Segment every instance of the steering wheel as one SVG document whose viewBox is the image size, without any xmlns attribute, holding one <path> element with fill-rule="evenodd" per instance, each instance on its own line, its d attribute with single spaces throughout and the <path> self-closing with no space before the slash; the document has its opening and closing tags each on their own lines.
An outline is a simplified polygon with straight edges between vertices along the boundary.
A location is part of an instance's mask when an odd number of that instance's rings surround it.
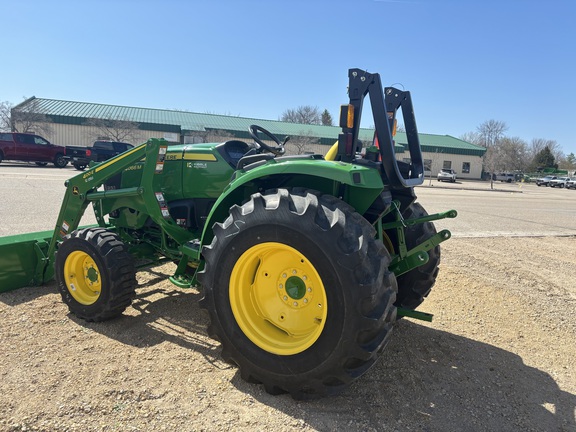
<svg viewBox="0 0 576 432">
<path fill-rule="evenodd" d="M 251 136 L 258 145 L 265 150 L 276 155 L 281 155 L 285 153 L 284 145 L 288 141 L 289 137 L 288 137 L 281 143 L 277 137 L 262 127 L 257 125 L 250 125 L 249 132 Z M 277 144 L 277 147 L 272 147 L 264 143 L 258 136 L 258 132 L 260 132 L 273 141 Z"/>
</svg>

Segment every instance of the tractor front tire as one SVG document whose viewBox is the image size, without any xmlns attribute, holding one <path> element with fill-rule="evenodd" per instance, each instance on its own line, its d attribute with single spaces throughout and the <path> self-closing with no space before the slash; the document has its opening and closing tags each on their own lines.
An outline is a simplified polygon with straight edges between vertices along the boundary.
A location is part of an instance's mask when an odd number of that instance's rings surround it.
<svg viewBox="0 0 576 432">
<path fill-rule="evenodd" d="M 386 345 L 396 318 L 395 300 L 397 287 L 395 277 L 388 269 L 391 258 L 383 244 L 376 239 L 373 227 L 348 204 L 332 196 L 300 188 L 255 193 L 243 206 L 233 206 L 225 223 L 214 224 L 214 239 L 203 250 L 206 265 L 199 278 L 204 288 L 204 296 L 200 304 L 210 315 L 209 335 L 221 342 L 223 359 L 239 366 L 241 377 L 250 382 L 263 384 L 269 394 L 290 393 L 294 399 L 309 399 L 337 393 L 370 368 Z"/>
<path fill-rule="evenodd" d="M 428 251 L 429 261 L 425 264 L 397 277 L 398 289 L 397 299 L 395 305 L 398 307 L 414 310 L 424 301 L 424 299 L 430 292 L 435 283 L 438 274 L 441 254 L 439 245 Z M 405 229 L 405 239 L 408 250 L 417 246 L 436 234 L 436 230 L 433 222 L 426 222 L 424 223 L 410 226 Z M 404 219 L 410 219 L 423 217 L 429 215 L 419 203 L 413 203 L 403 214 Z"/>
<path fill-rule="evenodd" d="M 55 275 L 59 291 L 70 312 L 80 318 L 90 322 L 104 321 L 120 315 L 131 303 L 135 295 L 136 282 L 135 275 L 135 269 L 132 257 L 128 252 L 126 245 L 121 241 L 118 235 L 103 228 L 88 228 L 72 232 L 60 245 L 57 252 L 55 262 Z"/>
</svg>

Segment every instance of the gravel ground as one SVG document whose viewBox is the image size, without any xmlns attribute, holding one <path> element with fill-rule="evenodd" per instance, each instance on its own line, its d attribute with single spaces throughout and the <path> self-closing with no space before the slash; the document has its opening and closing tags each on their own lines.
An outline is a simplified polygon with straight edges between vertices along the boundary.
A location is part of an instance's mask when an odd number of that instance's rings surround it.
<svg viewBox="0 0 576 432">
<path fill-rule="evenodd" d="M 525 238 L 489 238 L 454 238 L 443 245 L 442 265 L 437 285 L 421 309 L 436 315 L 432 324 L 405 319 L 397 323 L 392 339 L 376 366 L 339 396 L 308 402 L 293 401 L 289 396 L 269 396 L 261 386 L 242 382 L 236 368 L 221 361 L 219 344 L 206 335 L 207 317 L 198 307 L 199 291 L 176 289 L 164 278 L 171 268 L 161 267 L 137 274 L 141 288 L 134 303 L 121 318 L 106 323 L 85 323 L 68 314 L 53 284 L 0 294 L 0 431 L 219 431 L 290 430 L 313 431 L 576 431 L 576 320 L 574 316 L 576 301 L 575 237 Z"/>
</svg>

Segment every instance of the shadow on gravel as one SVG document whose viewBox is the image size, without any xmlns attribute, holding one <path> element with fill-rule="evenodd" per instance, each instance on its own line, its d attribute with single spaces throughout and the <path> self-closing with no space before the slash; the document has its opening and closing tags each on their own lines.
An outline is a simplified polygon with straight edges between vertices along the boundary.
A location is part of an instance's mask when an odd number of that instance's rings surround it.
<svg viewBox="0 0 576 432">
<path fill-rule="evenodd" d="M 293 401 L 288 395 L 277 397 L 266 394 L 261 386 L 248 385 L 241 381 L 237 372 L 234 383 L 238 388 L 249 393 L 261 402 L 283 411 L 320 431 L 354 430 L 483 431 L 575 431 L 576 396 L 561 390 L 549 374 L 526 365 L 519 356 L 496 347 L 470 339 L 403 320 L 396 327 L 394 336 L 376 366 L 350 388 L 339 396 L 308 402 Z"/>
<path fill-rule="evenodd" d="M 143 285 L 137 291 L 137 295 L 132 304 L 122 316 L 108 321 L 96 323 L 90 323 L 80 319 L 71 314 L 67 316 L 78 325 L 94 331 L 123 344 L 139 348 L 151 347 L 165 342 L 170 342 L 185 349 L 194 351 L 200 354 L 210 363 L 220 362 L 220 344 L 207 336 L 208 318 L 199 307 L 198 302 L 202 296 L 194 289 L 179 289 L 171 285 L 166 289 L 154 287 L 159 282 L 154 279 Z M 163 280 L 167 279 L 164 274 Z"/>
<path fill-rule="evenodd" d="M 338 396 L 307 402 L 294 401 L 288 395 L 272 396 L 266 393 L 262 386 L 246 383 L 235 373 L 232 383 L 238 390 L 279 411 L 284 412 L 300 423 L 320 431 L 344 430 L 351 431 L 389 430 L 446 431 L 576 431 L 576 396 L 560 389 L 552 376 L 525 363 L 531 361 L 500 348 L 403 319 L 397 324 L 393 335 L 380 360 L 367 374 Z M 186 349 L 197 352 L 216 368 L 222 368 L 219 344 L 207 336 L 208 319 L 197 303 L 201 296 L 197 291 L 158 287 L 159 273 L 142 285 L 132 306 L 120 318 L 102 323 L 88 323 L 68 315 L 76 324 L 133 347 L 149 347 L 168 341 Z M 43 295 L 56 293 L 55 283 L 43 287 L 29 288 L 25 295 L 11 296 L 10 292 L 1 294 L 0 301 L 13 306 L 16 297 L 22 304 Z"/>
</svg>

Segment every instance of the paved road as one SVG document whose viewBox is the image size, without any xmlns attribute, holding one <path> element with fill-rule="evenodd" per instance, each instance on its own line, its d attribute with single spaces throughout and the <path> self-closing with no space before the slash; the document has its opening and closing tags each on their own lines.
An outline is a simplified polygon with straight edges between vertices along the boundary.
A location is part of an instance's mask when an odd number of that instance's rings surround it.
<svg viewBox="0 0 576 432">
<path fill-rule="evenodd" d="M 490 190 L 489 182 L 463 182 L 452 185 L 425 182 L 424 186 L 417 187 L 417 194 L 422 205 L 431 213 L 454 208 L 460 213 L 456 219 L 449 219 L 436 222 L 437 227 L 450 229 L 455 237 L 524 236 L 553 236 L 576 235 L 576 191 L 556 188 L 538 187 L 534 184 L 508 184 L 494 183 L 495 190 Z"/>
<path fill-rule="evenodd" d="M 61 169 L 56 168 L 51 165 L 40 167 L 23 163 L 13 163 L 1 162 L 0 167 L 0 194 L 1 198 L 0 205 L 0 236 L 47 230 L 53 229 L 58 215 L 65 190 L 64 183 L 67 179 L 81 173 L 71 166 Z M 91 213 L 82 223 L 93 223 L 94 219 Z"/>
<path fill-rule="evenodd" d="M 576 235 L 576 190 L 555 189 L 538 187 L 533 184 L 494 184 L 496 191 L 489 190 L 489 183 L 468 181 L 451 184 L 426 181 L 424 185 L 416 189 L 419 200 L 430 213 L 454 209 L 460 213 L 457 218 L 435 222 L 439 229 L 449 228 L 454 237 L 520 236 L 543 236 Z M 10 164 L 3 162 L 0 166 L 0 191 L 2 199 L 0 203 L 0 236 L 53 229 L 59 210 L 64 191 L 64 181 L 80 172 L 71 167 L 60 169 L 23 164 Z M 93 223 L 94 219 L 90 209 L 81 223 Z"/>
</svg>

